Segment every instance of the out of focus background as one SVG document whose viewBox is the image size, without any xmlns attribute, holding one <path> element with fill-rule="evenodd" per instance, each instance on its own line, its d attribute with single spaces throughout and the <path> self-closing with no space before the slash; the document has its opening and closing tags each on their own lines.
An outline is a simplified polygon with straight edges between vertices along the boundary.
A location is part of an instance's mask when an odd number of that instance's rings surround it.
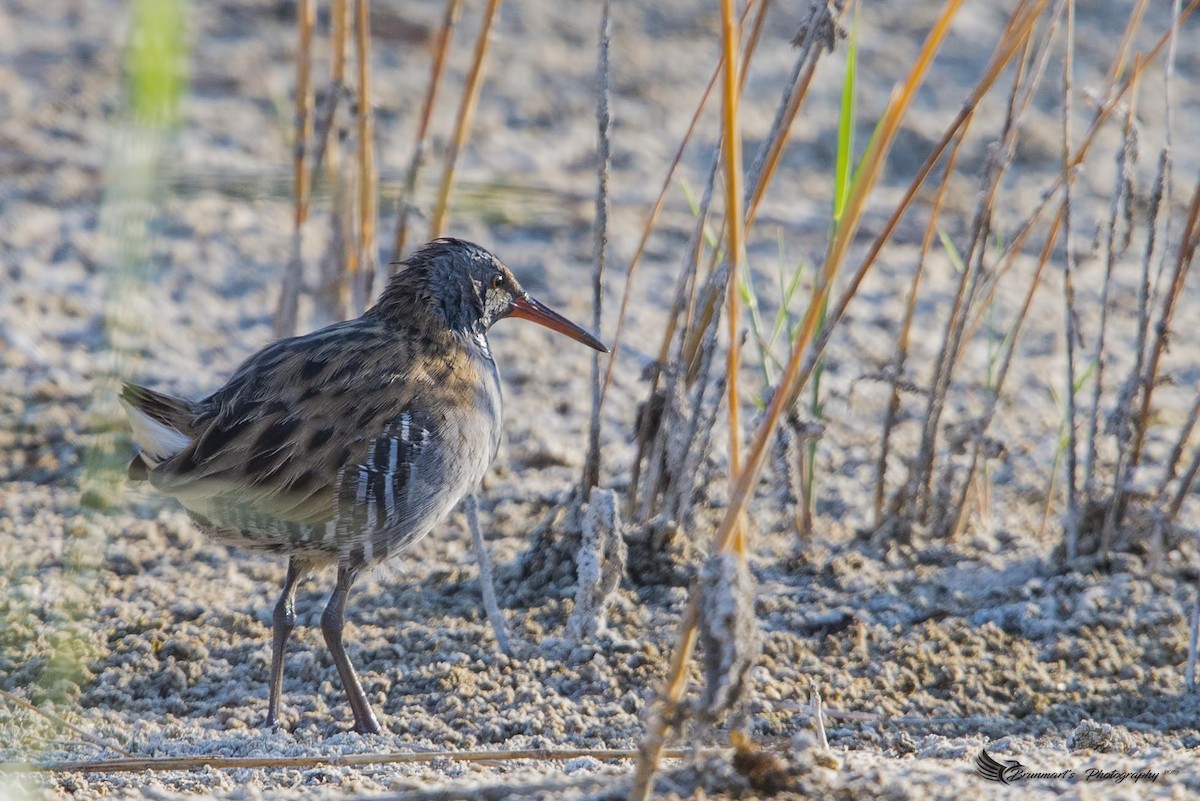
<svg viewBox="0 0 1200 801">
<path fill-rule="evenodd" d="M 1095 792 L 1199 791 L 1200 705 L 1196 695 L 1200 337 L 1194 257 L 1200 234 L 1197 3 L 1081 0 L 849 3 L 556 3 L 537 0 L 239 2 L 4 0 L 0 5 L 0 736 L 2 797 L 635 797 L 896 796 L 979 790 L 978 751 L 1061 778 L 1016 781 L 1021 797 Z M 375 739 L 350 733 L 335 670 L 315 629 L 332 576 L 305 581 L 287 665 L 282 731 L 264 732 L 270 620 L 284 564 L 206 541 L 175 503 L 123 478 L 132 447 L 114 395 L 121 379 L 201 398 L 268 341 L 361 313 L 408 252 L 441 234 L 474 240 L 500 256 L 532 292 L 614 344 L 613 361 L 553 344 L 540 328 L 502 321 L 490 334 L 506 392 L 506 440 L 479 496 L 501 610 L 523 646 L 502 655 L 481 606 L 481 583 L 461 512 L 354 591 L 346 638 L 386 732 Z M 605 524 L 628 548 L 617 589 L 592 599 L 579 578 L 600 497 L 613 499 L 619 518 Z M 330 764 L 334 756 L 428 752 L 430 759 Z M 1096 773 L 1142 770 L 1158 777 L 1117 786 Z M 235 768 L 194 768 L 195 757 L 259 759 Z M 718 564 L 740 565 L 734 579 L 696 582 Z M 671 662 L 697 626 L 696 658 Z M 158 761 L 123 768 L 89 763 L 133 757 Z M 497 752 L 487 762 L 454 757 L 477 749 Z"/>
</svg>

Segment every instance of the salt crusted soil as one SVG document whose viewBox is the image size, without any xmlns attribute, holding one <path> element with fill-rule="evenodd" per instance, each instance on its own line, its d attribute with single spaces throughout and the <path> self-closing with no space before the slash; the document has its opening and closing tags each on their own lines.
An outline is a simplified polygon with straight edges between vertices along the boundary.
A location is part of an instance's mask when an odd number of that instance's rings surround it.
<svg viewBox="0 0 1200 801">
<path fill-rule="evenodd" d="M 263 732 L 270 615 L 284 565 L 206 542 L 175 504 L 130 486 L 106 513 L 82 514 L 79 481 L 107 359 L 101 318 L 113 249 L 101 219 L 109 150 L 116 145 L 127 8 L 114 0 L 5 0 L 0 18 L 0 685 L 139 756 L 274 756 L 396 751 L 637 746 L 647 702 L 664 674 L 685 590 L 624 584 L 610 618 L 613 637 L 568 653 L 547 646 L 565 636 L 571 581 L 529 587 L 512 569 L 533 529 L 579 474 L 588 406 L 588 353 L 533 327 L 505 322 L 492 335 L 507 394 L 507 438 L 482 495 L 485 531 L 500 571 L 500 600 L 516 634 L 532 645 L 512 659 L 499 655 L 483 612 L 463 515 L 456 515 L 353 593 L 347 639 L 386 732 L 373 738 L 352 734 L 335 672 L 315 628 L 332 577 L 322 574 L 300 588 L 298 629 L 286 665 L 284 732 Z M 774 777 L 793 792 L 830 797 L 942 797 L 983 792 L 1002 797 L 1189 797 L 1200 791 L 1200 703 L 1183 682 L 1197 555 L 1188 538 L 1064 569 L 1051 557 L 1060 530 L 1041 526 L 1042 499 L 1061 414 L 1049 387 L 1061 373 L 1060 303 L 1052 287 L 1037 306 L 996 432 L 1008 449 L 995 471 L 991 510 L 957 543 L 875 541 L 857 535 L 867 522 L 882 390 L 866 379 L 888 359 L 923 222 L 908 221 L 831 349 L 817 537 L 799 547 L 770 490 L 755 508 L 757 607 L 765 644 L 749 706 L 752 733 L 784 761 Z M 159 175 L 159 198 L 150 221 L 150 276 L 122 302 L 141 313 L 141 348 L 118 369 L 159 388 L 195 396 L 215 388 L 238 362 L 266 341 L 290 235 L 286 97 L 291 83 L 292 6 L 264 1 L 191 4 L 191 85 Z M 594 137 L 592 89 L 597 8 L 539 0 L 513 0 L 503 8 L 471 146 L 464 154 L 454 232 L 490 245 L 540 297 L 586 320 Z M 613 272 L 630 257 L 646 209 L 710 71 L 716 49 L 716 4 L 616 4 Z M 2 776 L 0 798 L 319 798 L 452 787 L 581 782 L 530 796 L 618 795 L 628 766 L 581 758 L 566 762 L 432 763 L 260 770 Z M 823 247 L 841 55 L 834 55 L 817 86 L 759 227 L 779 231 L 791 259 L 817 259 Z M 674 193 L 637 284 L 626 348 L 604 421 L 606 484 L 623 488 L 641 369 L 656 345 L 665 301 L 691 221 L 684 198 Z M 375 86 L 385 190 L 407 161 L 440 2 L 377 4 Z M 977 78 L 1008 4 L 988 0 L 965 10 L 899 144 L 880 196 L 894 199 Z M 935 13 L 932 3 L 869 4 L 863 18 L 861 105 L 872 121 Z M 774 8 L 747 91 L 747 151 L 765 135 L 793 54 L 787 46 L 804 3 Z M 0 757 L 25 761 L 113 756 L 74 734 L 0 701 Z M 659 788 L 670 797 L 750 797 L 770 790 L 770 776 L 704 757 L 670 764 Z M 1034 106 L 1007 202 L 1010 223 L 1057 169 L 1058 106 L 1050 100 Z M 1193 23 L 1181 38 L 1176 91 L 1177 170 L 1185 193 L 1196 174 L 1197 154 L 1183 134 L 1200 126 L 1200 38 Z M 980 746 L 1035 771 L 1153 770 L 1158 780 L 987 785 L 972 771 Z M 1127 13 L 1124 3 L 1079 2 L 1079 82 L 1098 82 Z M 1173 385 L 1162 389 L 1162 431 L 1177 431 L 1196 384 L 1200 333 L 1186 324 L 1172 342 Z M 967 148 L 949 208 L 970 212 L 985 147 Z M 830 709 L 860 714 L 831 720 L 828 752 L 815 747 L 805 705 L 814 686 Z M 450 77 L 460 81 L 479 9 L 467 3 Z M 953 272 L 942 260 L 922 315 L 943 313 Z M 1091 298 L 1103 265 L 1082 246 L 1080 295 Z M 1109 191 L 1110 164 L 1083 175 L 1081 196 Z M 762 235 L 750 258 L 771 276 L 777 244 Z M 1148 141 L 1162 141 L 1162 104 L 1142 108 Z M 700 187 L 707 154 L 685 158 L 687 180 Z M 917 342 L 914 364 L 928 363 L 937 337 Z M 999 110 L 983 108 L 980 129 L 998 131 Z M 1150 28 L 1163 29 L 1168 3 L 1154 3 Z M 1184 508 L 1185 529 L 1198 525 L 1194 498 Z M 1150 443 L 1151 459 L 1161 459 L 1166 434 Z M 445 103 L 437 124 L 446 131 L 453 105 Z"/>
</svg>

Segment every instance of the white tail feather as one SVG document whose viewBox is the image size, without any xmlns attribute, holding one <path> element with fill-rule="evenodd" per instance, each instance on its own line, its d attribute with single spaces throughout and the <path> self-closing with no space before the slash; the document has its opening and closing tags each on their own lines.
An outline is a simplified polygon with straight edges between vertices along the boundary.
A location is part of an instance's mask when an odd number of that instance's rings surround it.
<svg viewBox="0 0 1200 801">
<path fill-rule="evenodd" d="M 123 398 L 118 399 L 125 410 L 130 422 L 134 442 L 141 450 L 143 460 L 152 468 L 181 451 L 190 444 L 191 439 L 181 432 L 151 417 L 130 404 Z"/>
</svg>

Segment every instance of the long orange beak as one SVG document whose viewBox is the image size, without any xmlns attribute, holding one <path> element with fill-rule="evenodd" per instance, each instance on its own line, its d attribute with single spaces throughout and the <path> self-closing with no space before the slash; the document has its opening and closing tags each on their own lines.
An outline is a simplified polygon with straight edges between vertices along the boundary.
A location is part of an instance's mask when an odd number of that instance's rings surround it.
<svg viewBox="0 0 1200 801">
<path fill-rule="evenodd" d="M 531 296 L 525 294 L 514 299 L 512 307 L 511 316 L 532 321 L 571 338 L 601 352 L 608 353 L 609 349 L 600 341 L 584 329 L 562 316 Z"/>
</svg>

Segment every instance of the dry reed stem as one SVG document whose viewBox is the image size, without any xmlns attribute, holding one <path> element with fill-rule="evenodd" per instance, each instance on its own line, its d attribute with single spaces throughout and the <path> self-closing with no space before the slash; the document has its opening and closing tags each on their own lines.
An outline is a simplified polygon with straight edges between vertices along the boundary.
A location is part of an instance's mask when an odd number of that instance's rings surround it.
<svg viewBox="0 0 1200 801">
<path fill-rule="evenodd" d="M 1182 290 L 1183 283 L 1200 242 L 1200 181 L 1195 188 L 1189 207 L 1173 278 L 1171 291 L 1167 296 L 1158 326 L 1158 334 L 1148 374 L 1151 380 L 1143 386 L 1142 409 L 1142 420 L 1148 418 L 1151 392 L 1157 381 L 1157 370 L 1160 357 L 1167 344 L 1173 309 Z M 1181 480 L 1168 512 L 1170 520 L 1174 521 L 1200 466 L 1200 448 L 1198 448 L 1196 457 Z M 1144 440 L 1146 424 L 1138 425 L 1139 440 Z"/>
<path fill-rule="evenodd" d="M 349 11 L 348 0 L 334 0 L 331 10 L 331 30 L 332 50 L 328 94 L 317 130 L 317 146 L 312 172 L 312 184 L 316 184 L 324 164 L 327 182 L 330 186 L 330 222 L 331 234 L 320 272 L 316 311 L 338 321 L 347 317 L 350 303 L 346 277 L 348 273 L 347 244 L 351 238 L 347 221 L 347 181 L 343 171 L 340 138 L 331 136 L 340 98 L 345 92 L 345 66 L 349 24 L 348 17 Z"/>
<path fill-rule="evenodd" d="M 1156 497 L 1160 502 L 1165 495 L 1167 487 L 1172 480 L 1177 476 L 1178 465 L 1196 424 L 1200 421 L 1200 392 L 1194 400 L 1193 405 L 1184 424 L 1180 429 L 1178 436 L 1164 467 L 1162 479 L 1155 493 Z"/>
<path fill-rule="evenodd" d="M 722 139 L 724 144 L 725 206 L 727 257 L 730 261 L 732 278 L 727 283 L 728 342 L 726 379 L 728 397 L 727 408 L 729 431 L 729 470 L 731 483 L 736 481 L 740 468 L 740 411 L 738 375 L 740 366 L 739 299 L 738 285 L 744 266 L 744 227 L 742 188 L 743 181 L 742 148 L 739 110 L 740 86 L 737 57 L 739 48 L 740 31 L 735 21 L 733 0 L 721 0 L 724 67 L 722 85 Z M 738 526 L 733 541 L 733 550 L 745 558 L 745 526 Z"/>
<path fill-rule="evenodd" d="M 358 276 L 350 275 L 352 312 L 356 314 L 361 313 L 369 301 L 370 288 L 376 266 L 377 256 L 375 227 L 376 223 L 376 173 L 373 138 L 373 121 L 371 113 L 370 40 L 369 0 L 356 0 L 357 79 L 359 95 L 357 107 L 359 217 L 357 249 L 358 253 L 357 266 L 361 272 Z"/>
<path fill-rule="evenodd" d="M 954 172 L 959 150 L 971 123 L 976 106 L 991 89 L 1017 50 L 1011 44 L 1023 41 L 1028 55 L 1029 32 L 1022 33 L 1026 25 L 1032 25 L 1033 17 L 1019 15 L 1020 7 L 1011 17 L 989 63 L 989 67 L 958 114 L 911 183 L 905 195 L 851 280 L 833 314 L 827 318 L 826 336 L 831 334 L 866 272 L 890 236 L 918 190 L 946 148 L 951 148 L 943 178 L 923 238 L 921 252 L 906 301 L 889 402 L 884 421 L 881 452 L 876 471 L 877 477 L 874 502 L 875 524 L 877 528 L 883 523 L 883 501 L 886 479 L 886 460 L 890 444 L 890 437 L 899 409 L 899 389 L 914 317 L 917 294 L 924 269 L 924 263 L 935 233 L 942 197 Z M 1014 94 L 1024 72 L 1025 59 L 1021 59 L 1013 86 Z M 825 348 L 822 340 L 813 351 L 818 354 Z M 897 507 L 903 500 L 898 492 L 894 502 Z M 1019 40 L 1013 37 L 1014 31 L 1022 36 Z"/>
<path fill-rule="evenodd" d="M 1064 179 L 1061 213 L 1059 217 L 1064 236 L 1065 252 L 1063 271 L 1064 334 L 1066 347 L 1065 392 L 1067 440 L 1065 471 L 1065 483 L 1067 502 L 1065 533 L 1069 558 L 1073 558 L 1080 528 L 1080 515 L 1078 495 L 1078 459 L 1075 348 L 1079 336 L 1075 303 L 1074 279 L 1075 267 L 1072 224 L 1074 172 L 1069 164 L 1072 151 L 1071 103 L 1074 64 L 1075 0 L 1067 0 L 1066 10 L 1067 14 L 1063 61 L 1062 121 L 1061 154 Z"/>
<path fill-rule="evenodd" d="M 454 130 L 450 143 L 447 149 L 437 198 L 431 217 L 429 239 L 441 238 L 444 230 L 457 159 L 468 138 L 474 111 L 482 84 L 486 57 L 489 49 L 492 28 L 501 0 L 488 0 L 475 46 L 472 62 L 461 97 Z"/>
<path fill-rule="evenodd" d="M 687 685 L 687 664 L 697 639 L 699 612 L 699 594 L 693 591 L 684 615 L 668 673 L 668 679 L 649 722 L 648 728 L 638 752 L 638 761 L 629 797 L 630 801 L 647 801 L 652 791 L 654 774 L 659 763 L 666 753 L 666 738 L 672 722 L 670 716 L 677 710 Z"/>
<path fill-rule="evenodd" d="M 816 64 L 822 52 L 832 49 L 838 30 L 834 11 L 841 12 L 844 6 L 816 2 L 801 27 L 802 38 L 792 74 L 792 79 L 780 103 L 771 130 L 753 165 L 750 183 L 754 188 L 751 196 L 743 202 L 751 209 L 746 218 L 746 231 L 752 226 L 761 200 L 774 174 L 792 124 L 807 94 Z M 688 363 L 693 374 L 697 352 L 724 293 L 706 284 L 708 289 L 698 315 L 692 315 L 685 330 L 684 361 Z M 719 253 L 713 252 L 709 273 L 713 272 Z"/>
<path fill-rule="evenodd" d="M 606 397 L 612 378 L 623 335 L 628 305 L 631 295 L 633 278 L 663 206 L 677 167 L 704 111 L 718 78 L 722 73 L 724 61 L 723 51 L 690 121 L 687 129 L 672 159 L 657 198 L 647 218 L 642 234 L 627 271 L 618 314 L 618 319 L 602 389 L 601 405 Z M 668 321 L 660 350 L 659 364 L 664 364 L 674 333 L 675 319 L 673 315 Z M 745 51 L 742 67 L 743 76 L 748 67 L 758 38 L 752 38 Z M 751 8 L 755 5 L 755 0 L 748 0 L 742 15 L 743 23 Z M 657 389 L 657 374 L 652 377 L 650 395 Z M 766 7 L 770 4 L 767 0 L 760 9 L 760 17 L 765 15 Z M 761 25 L 756 21 L 755 30 Z"/>
<path fill-rule="evenodd" d="M 753 182 L 755 191 L 749 201 L 746 216 L 746 227 L 751 227 L 756 219 L 760 204 L 773 178 L 787 143 L 792 126 L 800 108 L 807 97 L 809 88 L 818 62 L 814 59 L 808 62 L 803 71 L 797 73 L 781 117 L 773 128 L 780 133 L 768 137 L 769 146 L 763 157 L 761 168 L 756 169 L 757 178 Z M 797 60 L 796 67 L 805 66 L 804 60 Z"/>
<path fill-rule="evenodd" d="M 962 0 L 947 0 L 925 42 L 914 66 L 893 96 L 876 135 L 863 158 L 854 190 L 849 196 L 843 217 L 835 230 L 824 269 L 818 297 L 805 316 L 788 362 L 785 374 L 756 432 L 749 450 L 749 454 L 715 538 L 715 550 L 727 547 L 737 518 L 745 509 L 769 450 L 770 442 L 785 409 L 791 407 L 811 372 L 813 360 L 809 359 L 809 368 L 802 372 L 801 366 L 814 334 L 818 308 L 828 293 L 839 264 L 860 221 L 867 194 L 893 141 L 901 120 L 937 49 L 947 34 L 949 25 L 962 4 Z"/>
<path fill-rule="evenodd" d="M 1145 69 L 1156 60 L 1159 54 L 1172 38 L 1172 32 L 1176 27 L 1181 26 L 1200 5 L 1200 0 L 1190 0 L 1189 4 L 1182 10 L 1171 29 L 1160 37 L 1152 48 L 1143 54 L 1120 85 L 1111 89 L 1103 102 L 1098 105 L 1087 133 L 1083 137 L 1070 162 L 1072 170 L 1085 161 L 1099 132 L 1133 86 L 1136 85 Z M 1030 229 L 1037 224 L 1062 185 L 1064 178 L 1061 172 L 1041 194 L 1041 198 L 1035 208 L 1019 225 L 1012 244 L 1006 247 L 994 270 L 997 275 L 1002 275 L 1010 269 L 1020 251 L 1017 242 L 1024 243 Z"/>
<path fill-rule="evenodd" d="M 1124 249 L 1117 241 L 1116 231 L 1122 207 L 1129 211 L 1132 203 L 1134 172 L 1137 156 L 1135 121 L 1137 90 L 1135 85 L 1126 112 L 1121 145 L 1118 152 L 1116 173 L 1105 230 L 1104 252 L 1105 256 L 1105 270 L 1099 304 L 1100 317 L 1093 360 L 1095 372 L 1086 439 L 1085 473 L 1083 485 L 1084 498 L 1094 501 L 1098 443 L 1100 438 L 1099 413 L 1107 359 L 1106 340 L 1109 318 L 1110 297 L 1113 275 L 1119 251 Z"/>
<path fill-rule="evenodd" d="M 716 172 L 720 168 L 721 150 L 719 146 L 714 148 L 709 160 L 708 175 L 694 226 L 680 267 L 670 313 L 667 317 L 667 329 L 673 331 L 679 317 L 694 303 L 697 284 L 696 269 L 704 239 L 704 233 L 716 183 Z M 653 442 L 649 442 L 650 414 L 643 414 L 637 428 L 637 452 L 630 481 L 629 507 L 631 511 L 638 508 L 637 501 L 642 483 L 642 463 L 647 463 L 646 489 L 638 517 L 643 523 L 653 516 L 653 501 L 658 497 L 659 477 L 661 473 L 661 455 L 666 445 L 666 432 L 660 423 Z M 659 359 L 655 361 L 650 379 L 650 390 L 647 403 L 654 403 L 662 373 L 671 365 L 678 366 L 682 355 L 671 361 L 671 335 L 662 339 Z M 662 396 L 672 403 L 661 410 L 664 416 L 678 411 L 673 401 L 680 376 L 678 367 L 669 374 Z M 691 441 L 690 446 L 695 448 L 695 441 Z M 688 323 L 684 320 L 684 332 Z M 680 336 L 680 348 L 683 340 Z"/>
<path fill-rule="evenodd" d="M 1008 347 L 1000 363 L 991 392 L 987 395 L 984 411 L 980 419 L 978 435 L 973 440 L 969 466 L 958 501 L 952 508 L 952 530 L 960 530 L 965 524 L 965 511 L 967 504 L 967 490 L 975 474 L 979 463 L 985 435 L 995 414 L 1004 384 L 1015 356 L 1021 330 L 1028 317 L 1034 296 L 1042 284 L 1042 277 L 1053 253 L 1062 217 L 1057 217 L 1048 233 L 1027 291 L 1020 311 L 1016 314 L 1008 338 Z"/>
<path fill-rule="evenodd" d="M 918 174 L 910 184 L 907 192 L 873 246 L 864 263 L 870 263 L 890 236 L 901 216 L 909 207 L 913 198 L 947 146 L 949 150 L 943 175 L 934 196 L 913 275 L 907 294 L 896 353 L 891 365 L 892 372 L 889 396 L 882 428 L 881 445 L 876 467 L 876 477 L 873 494 L 874 527 L 878 529 L 883 524 L 883 505 L 886 492 L 887 461 L 890 450 L 890 437 L 897 421 L 900 405 L 900 388 L 906 362 L 917 300 L 926 262 L 936 231 L 945 195 L 955 170 L 962 143 L 973 116 L 973 108 L 965 108 L 954 125 L 948 128 L 941 143 L 933 149 Z"/>
<path fill-rule="evenodd" d="M 1191 462 L 1180 478 L 1175 492 L 1167 511 L 1167 521 L 1173 524 L 1178 516 L 1180 509 L 1200 470 L 1200 444 L 1194 450 Z M 1196 405 L 1200 408 L 1200 400 Z"/>
<path fill-rule="evenodd" d="M 357 766 L 391 764 L 417 764 L 443 760 L 455 762 L 551 761 L 590 758 L 601 760 L 623 760 L 636 758 L 639 751 L 632 749 L 533 749 L 403 752 L 313 755 L 278 757 L 235 757 L 208 755 L 181 757 L 159 757 L 43 762 L 0 762 L 0 773 L 23 772 L 36 773 L 55 772 L 110 773 L 124 772 L 204 770 L 309 768 L 322 765 L 341 766 Z M 664 758 L 685 758 L 694 754 L 694 749 L 671 749 L 664 754 Z"/>
<path fill-rule="evenodd" d="M 602 322 L 603 281 L 608 251 L 609 174 L 611 161 L 611 120 L 612 72 L 610 60 L 612 29 L 610 14 L 610 0 L 603 0 L 599 38 L 597 70 L 597 104 L 596 109 L 598 134 L 597 171 L 597 192 L 595 200 L 595 218 L 593 226 L 593 330 L 599 336 Z M 603 386 L 600 374 L 600 352 L 593 351 L 591 360 L 592 402 L 588 431 L 588 441 L 581 484 L 580 498 L 588 498 L 591 489 L 598 484 L 600 471 L 600 435 Z"/>
<path fill-rule="evenodd" d="M 1058 11 L 1051 15 L 1051 23 L 1043 38 L 1040 55 L 1035 53 L 1032 30 L 1026 41 L 1026 58 L 1019 62 L 1020 73 L 1013 83 L 1006 111 L 1012 120 L 1019 120 L 1026 112 L 1034 97 L 1047 69 L 1053 49 L 1053 41 L 1064 0 L 1060 0 Z M 1005 258 L 1011 255 L 1024 252 L 1026 242 L 1033 232 L 1031 227 L 1023 225 L 999 259 L 1000 266 L 994 268 L 986 286 L 983 298 L 975 304 L 974 316 L 967 326 L 954 361 L 956 365 L 963 357 L 966 343 L 974 339 L 993 300 L 1001 281 L 1005 278 L 1015 262 L 1014 258 Z M 1036 62 L 1036 67 L 1027 79 L 1023 77 L 1028 64 Z M 1018 103 L 1017 94 L 1023 86 L 1024 93 Z M 1059 184 L 1055 183 L 1050 192 L 1056 192 Z"/>
<path fill-rule="evenodd" d="M 820 308 L 825 304 L 834 281 L 860 223 L 867 195 L 872 188 L 897 132 L 901 121 L 937 50 L 947 34 L 949 25 L 961 6 L 963 0 L 947 0 L 921 49 L 911 71 L 893 92 L 886 111 L 859 164 L 842 218 L 835 228 L 828 247 L 817 290 L 804 318 L 789 360 L 787 375 L 779 382 L 784 391 L 777 393 L 760 428 L 760 438 L 754 443 L 756 471 L 761 468 L 767 450 L 766 445 L 778 423 L 782 411 L 794 404 L 812 369 L 800 371 L 803 355 L 814 338 Z M 744 506 L 753 487 L 743 480 L 739 485 L 739 496 L 736 505 Z M 825 328 L 830 329 L 828 315 Z"/>
<path fill-rule="evenodd" d="M 423 164 L 428 132 L 452 36 L 452 32 L 459 14 L 460 0 L 446 0 L 442 21 L 438 32 L 429 80 L 421 111 L 412 155 L 406 175 L 401 197 L 398 202 L 397 221 L 392 254 L 392 263 L 398 263 L 403 259 L 408 236 L 408 223 L 412 210 L 418 175 Z"/>
<path fill-rule="evenodd" d="M 1137 30 L 1139 28 L 1145 12 L 1149 4 L 1149 0 L 1139 0 L 1129 17 L 1114 58 L 1108 71 L 1105 83 L 1105 87 L 1111 87 L 1116 83 L 1124 69 L 1128 57 L 1128 53 Z"/>
<path fill-rule="evenodd" d="M 902 118 L 963 0 L 947 0 L 904 83 L 894 91 L 878 131 L 864 155 L 855 184 L 831 241 L 817 302 L 810 306 L 792 351 L 785 374 L 756 432 L 745 463 L 740 472 L 725 514 L 714 538 L 712 553 L 729 550 L 733 545 L 750 496 L 756 484 L 784 409 L 790 408 L 802 385 L 799 374 L 802 360 L 814 333 L 817 309 L 830 288 L 834 276 L 861 218 L 866 197 L 891 146 Z M 668 727 L 686 686 L 686 666 L 695 643 L 698 614 L 698 594 L 693 592 L 683 619 L 665 687 L 642 744 L 641 755 L 630 796 L 631 801 L 645 801 L 651 790 L 654 770 L 664 745 Z"/>
<path fill-rule="evenodd" d="M 345 89 L 345 55 L 348 25 L 348 0 L 333 0 L 331 11 L 331 42 L 333 47 L 330 66 L 331 76 L 327 94 L 316 129 L 315 150 L 312 161 L 310 187 L 316 185 L 330 141 L 330 134 L 332 130 L 338 104 Z M 304 201 L 306 210 L 312 196 L 311 189 Z"/>
<path fill-rule="evenodd" d="M 1021 69 L 1016 74 L 1010 94 L 1000 144 L 985 163 L 981 198 L 971 227 L 970 244 L 964 253 L 965 268 L 961 272 L 946 322 L 940 351 L 936 359 L 932 385 L 928 398 L 916 463 L 906 491 L 912 506 L 908 513 L 916 519 L 927 522 L 929 512 L 935 505 L 931 495 L 939 429 L 955 365 L 958 360 L 967 314 L 978 287 L 984 253 L 983 243 L 988 239 L 995 199 L 1000 190 L 1001 179 L 1011 163 L 1015 140 L 1016 94 L 1025 70 Z M 993 78 L 995 68 L 1008 63 L 1020 48 L 1028 52 L 1027 41 L 1047 4 L 1046 0 L 1021 3 L 1014 12 L 985 74 L 985 79 Z"/>
<path fill-rule="evenodd" d="M 1130 471 L 1139 464 L 1148 424 L 1153 390 L 1157 385 L 1161 359 L 1167 347 L 1169 331 L 1177 303 L 1200 237 L 1200 183 L 1198 183 L 1192 195 L 1178 253 L 1171 276 L 1169 290 L 1164 294 L 1162 308 L 1156 326 L 1156 336 L 1152 345 L 1143 380 L 1140 409 L 1135 419 L 1137 424 L 1131 450 Z"/>
<path fill-rule="evenodd" d="M 293 231 L 291 257 L 282 283 L 280 297 L 273 323 L 274 334 L 278 337 L 292 334 L 295 330 L 303 266 L 303 228 L 306 217 L 309 178 L 306 165 L 307 148 L 312 136 L 313 125 L 311 116 L 312 94 L 311 80 L 312 38 L 315 21 L 315 0 L 298 0 L 297 9 L 298 45 L 296 63 L 296 100 L 293 151 Z"/>
<path fill-rule="evenodd" d="M 711 156 L 703 195 L 690 239 L 684 254 L 666 327 L 668 334 L 663 338 L 657 360 L 653 364 L 647 403 L 652 403 L 658 391 L 658 385 L 666 365 L 670 364 L 673 335 L 679 317 L 695 303 L 697 265 L 704 240 L 704 231 L 714 192 L 721 151 L 717 146 Z M 642 483 L 642 463 L 648 463 L 649 476 L 645 482 L 647 488 L 639 518 L 643 523 L 653 514 L 651 505 L 656 496 L 660 464 L 658 460 L 665 445 L 661 424 L 654 442 L 649 444 L 651 414 L 643 414 L 639 422 L 637 438 L 638 450 L 633 463 L 628 504 L 630 510 L 638 509 L 639 489 Z M 665 394 L 667 398 L 673 397 L 674 389 L 673 383 L 678 379 L 677 375 L 669 376 Z M 646 452 L 648 444 L 651 450 L 647 461 Z M 664 408 L 664 414 L 675 407 Z M 683 330 L 687 331 L 685 319 Z"/>
<path fill-rule="evenodd" d="M 7 691 L 0 689 L 0 697 L 21 708 L 39 715 L 57 725 L 69 730 L 95 745 L 104 749 L 108 749 L 129 758 L 134 758 L 133 754 L 125 749 L 79 727 L 54 714 L 42 709 L 31 703 Z"/>
</svg>

